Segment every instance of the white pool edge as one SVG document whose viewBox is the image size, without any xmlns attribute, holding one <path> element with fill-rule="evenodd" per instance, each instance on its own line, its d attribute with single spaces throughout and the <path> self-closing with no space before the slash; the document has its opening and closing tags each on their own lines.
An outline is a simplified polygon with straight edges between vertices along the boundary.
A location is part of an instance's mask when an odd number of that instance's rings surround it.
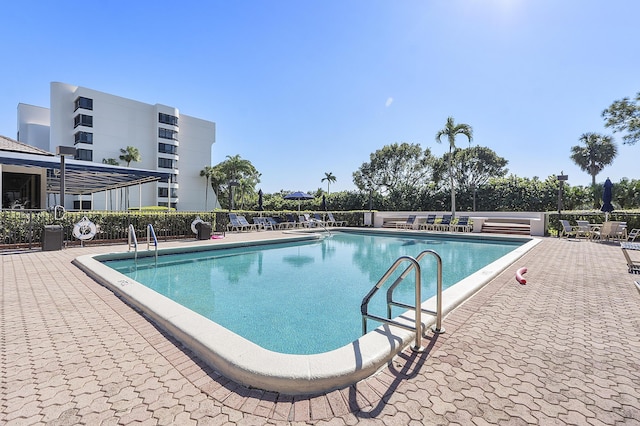
<svg viewBox="0 0 640 426">
<path fill-rule="evenodd" d="M 321 393 L 348 386 L 375 373 L 414 340 L 415 333 L 393 326 L 381 326 L 350 344 L 329 352 L 310 355 L 299 355 L 283 354 L 267 350 L 232 332 L 227 329 L 108 267 L 95 258 L 106 255 L 84 255 L 76 258 L 73 262 L 92 278 L 112 291 L 168 332 L 205 362 L 226 377 L 246 386 L 292 395 Z M 535 238 L 454 285 L 443 292 L 443 317 L 471 296 L 542 240 Z M 424 309 L 435 310 L 436 300 L 435 296 L 422 303 Z M 435 322 L 435 318 L 428 315 L 422 315 L 425 331 Z M 413 312 L 407 312 L 400 316 L 407 320 L 413 319 Z M 224 244 L 228 247 L 249 244 L 245 242 Z M 115 253 L 116 256 L 130 256 L 130 253 Z M 185 251 L 182 249 L 168 249 L 168 251 Z M 446 331 L 446 321 L 442 324 Z"/>
</svg>

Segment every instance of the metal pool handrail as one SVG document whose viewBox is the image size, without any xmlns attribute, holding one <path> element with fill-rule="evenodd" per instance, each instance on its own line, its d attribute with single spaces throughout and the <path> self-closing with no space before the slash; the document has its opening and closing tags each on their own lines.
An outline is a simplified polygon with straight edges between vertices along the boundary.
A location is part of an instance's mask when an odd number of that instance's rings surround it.
<svg viewBox="0 0 640 426">
<path fill-rule="evenodd" d="M 147 225 L 147 250 L 151 249 L 150 248 L 151 242 L 151 238 L 153 239 L 153 243 L 155 247 L 155 255 L 156 261 L 157 263 L 158 251 L 158 243 L 154 229 L 152 224 Z"/>
<path fill-rule="evenodd" d="M 363 335 L 367 332 L 367 328 L 366 323 L 367 319 L 373 319 L 388 324 L 394 325 L 404 329 L 416 332 L 415 337 L 415 343 L 411 350 L 418 352 L 423 350 L 421 345 L 422 333 L 421 310 L 416 308 L 415 312 L 415 324 L 413 327 L 396 321 L 368 313 L 368 304 L 370 300 L 396 269 L 403 263 L 407 261 L 411 263 L 405 273 L 412 268 L 415 269 L 415 279 L 416 283 L 415 290 L 415 302 L 418 306 L 421 302 L 421 279 L 420 266 L 417 260 L 410 256 L 405 255 L 398 258 L 377 283 L 364 298 L 361 304 Z"/>
<path fill-rule="evenodd" d="M 134 257 L 137 261 L 137 254 L 138 244 L 133 224 L 130 224 L 128 228 L 128 248 L 130 252 L 131 251 L 131 247 L 133 243 L 135 253 Z"/>
<path fill-rule="evenodd" d="M 371 290 L 364 298 L 361 305 L 363 336 L 367 331 L 367 319 L 376 320 L 388 324 L 394 325 L 404 329 L 416 332 L 415 343 L 412 349 L 417 352 L 422 351 L 421 341 L 422 335 L 422 326 L 421 315 L 423 312 L 436 315 L 436 325 L 431 329 L 436 333 L 443 333 L 444 329 L 441 326 L 442 300 L 442 262 L 440 257 L 434 250 L 425 250 L 419 254 L 416 259 L 410 256 L 402 256 L 398 258 Z M 434 255 L 437 259 L 438 263 L 438 274 L 437 305 L 436 312 L 425 310 L 421 308 L 421 267 L 418 261 L 428 254 Z M 391 286 L 387 292 L 388 319 L 379 316 L 368 313 L 368 304 L 372 297 L 382 286 L 402 263 L 407 261 L 411 263 L 402 273 Z M 415 270 L 415 306 L 408 305 L 393 301 L 392 293 L 399 283 L 409 274 L 412 269 Z M 415 314 L 415 324 L 413 327 L 391 319 L 391 311 L 390 304 L 409 309 L 414 310 Z"/>
<path fill-rule="evenodd" d="M 425 309 L 419 309 L 424 313 L 430 314 L 436 316 L 436 323 L 431 329 L 436 333 L 444 333 L 444 329 L 441 324 L 442 320 L 442 260 L 439 254 L 433 250 L 429 249 L 421 252 L 415 259 L 419 262 L 425 255 L 433 255 L 437 261 L 437 272 L 436 311 L 433 311 Z M 414 310 L 416 307 L 393 300 L 393 291 L 410 272 L 411 266 L 409 266 L 391 286 L 387 291 L 387 313 L 389 320 L 392 315 L 392 306 L 395 306 Z"/>
</svg>

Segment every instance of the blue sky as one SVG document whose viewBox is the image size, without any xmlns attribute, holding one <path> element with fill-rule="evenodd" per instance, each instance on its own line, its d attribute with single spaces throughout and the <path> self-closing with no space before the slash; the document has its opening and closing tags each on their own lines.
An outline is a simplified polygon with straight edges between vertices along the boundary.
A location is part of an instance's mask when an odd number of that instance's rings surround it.
<svg viewBox="0 0 640 426">
<path fill-rule="evenodd" d="M 475 144 L 488 147 L 509 161 L 508 170 L 519 177 L 545 177 L 564 171 L 571 185 L 588 185 L 591 178 L 570 161 L 570 149 L 584 132 L 613 133 L 604 127 L 601 112 L 615 100 L 640 92 L 640 60 L 637 27 L 640 5 L 637 0 L 452 0 L 211 1 L 193 2 L 142 1 L 76 2 L 62 1 L 6 2 L 0 16 L 3 33 L 0 75 L 0 134 L 16 138 L 16 107 L 19 102 L 49 107 L 49 82 L 61 81 L 152 104 L 175 105 L 181 113 L 216 122 L 217 130 L 212 165 L 236 154 L 251 161 L 262 174 L 263 191 L 327 189 L 321 180 L 328 171 L 338 178 L 331 191 L 355 189 L 351 175 L 374 151 L 394 142 L 417 143 L 441 156 L 449 146 L 435 143 L 434 136 L 450 116 L 473 127 Z M 596 178 L 600 183 L 609 177 L 615 182 L 624 177 L 639 179 L 640 145 L 626 146 L 615 133 L 620 155 Z M 458 146 L 467 146 L 466 139 L 459 139 Z"/>
</svg>

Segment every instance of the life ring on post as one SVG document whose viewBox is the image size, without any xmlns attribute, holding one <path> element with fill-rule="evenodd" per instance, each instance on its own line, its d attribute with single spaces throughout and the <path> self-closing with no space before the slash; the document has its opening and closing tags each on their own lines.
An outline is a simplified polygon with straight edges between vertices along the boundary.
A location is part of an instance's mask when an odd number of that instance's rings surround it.
<svg viewBox="0 0 640 426">
<path fill-rule="evenodd" d="M 66 211 L 63 205 L 56 205 L 53 209 L 54 217 L 56 220 L 60 220 L 64 218 Z"/>
<path fill-rule="evenodd" d="M 198 223 L 202 223 L 204 222 L 198 215 L 193 221 L 191 224 L 191 229 L 194 234 L 198 234 L 197 225 Z"/>
<path fill-rule="evenodd" d="M 96 235 L 97 229 L 96 225 L 92 222 L 85 216 L 79 222 L 74 225 L 73 232 L 73 236 L 78 239 L 83 241 L 92 239 Z"/>
</svg>

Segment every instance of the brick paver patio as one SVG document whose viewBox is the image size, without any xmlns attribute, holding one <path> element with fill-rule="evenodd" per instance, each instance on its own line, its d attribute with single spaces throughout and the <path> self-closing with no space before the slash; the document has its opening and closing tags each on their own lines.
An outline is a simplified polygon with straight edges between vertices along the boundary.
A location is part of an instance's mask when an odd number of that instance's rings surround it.
<svg viewBox="0 0 640 426">
<path fill-rule="evenodd" d="M 70 264 L 79 254 L 123 250 L 123 246 L 71 248 L 60 251 L 0 255 L 1 290 L 0 321 L 1 425 L 62 424 L 229 424 L 234 425 L 295 424 L 341 425 L 510 424 L 640 425 L 640 295 L 633 284 L 640 276 L 628 274 L 620 248 L 614 245 L 547 238 L 444 320 L 445 334 L 425 338 L 426 353 L 403 352 L 382 372 L 353 386 L 326 394 L 307 397 L 280 395 L 239 386 L 216 373 L 113 294 Z M 514 278 L 516 269 L 527 266 L 527 285 L 519 285 Z M 248 238 L 231 234 L 226 240 Z"/>
</svg>

